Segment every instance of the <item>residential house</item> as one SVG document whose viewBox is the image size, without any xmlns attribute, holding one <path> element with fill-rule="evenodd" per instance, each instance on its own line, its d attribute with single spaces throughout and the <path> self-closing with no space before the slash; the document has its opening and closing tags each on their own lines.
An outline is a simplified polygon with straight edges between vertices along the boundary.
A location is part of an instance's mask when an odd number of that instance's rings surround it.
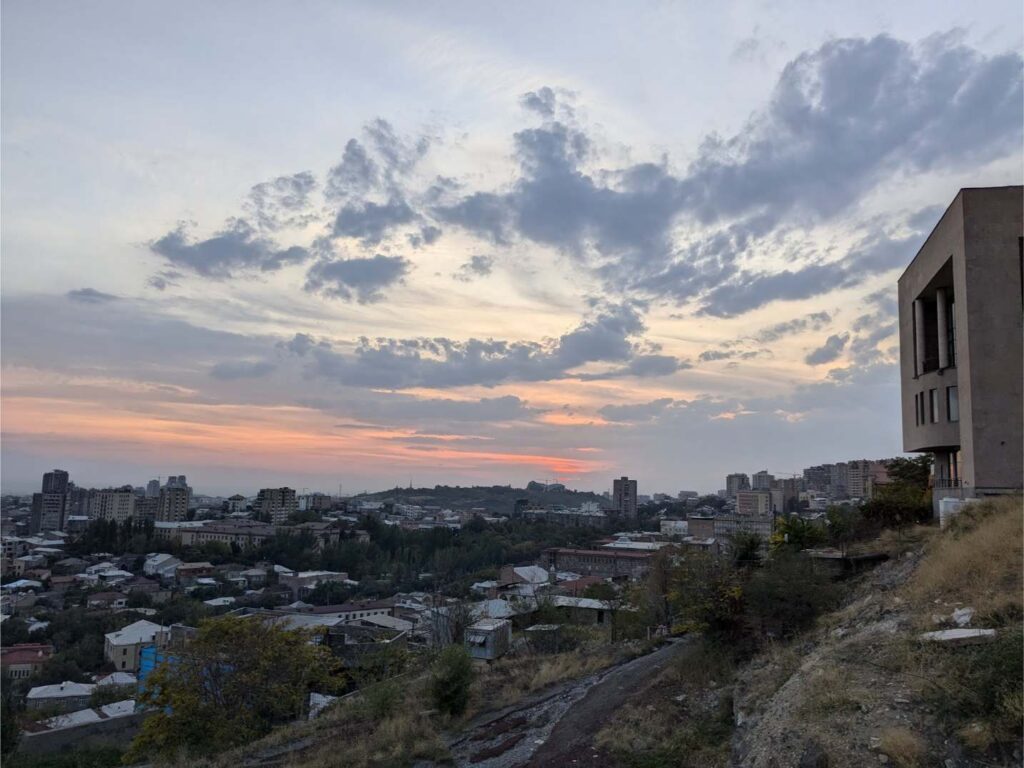
<svg viewBox="0 0 1024 768">
<path fill-rule="evenodd" d="M 56 708 L 65 711 L 83 708 L 87 706 L 95 686 L 94 684 L 86 684 L 67 681 L 57 684 L 34 687 L 26 695 L 26 706 L 30 709 Z"/>
<path fill-rule="evenodd" d="M 161 635 L 167 632 L 166 628 L 152 622 L 140 620 L 117 631 L 106 634 L 104 652 L 105 656 L 115 667 L 119 671 L 137 672 L 139 666 L 140 651 L 143 646 L 158 642 Z"/>
<path fill-rule="evenodd" d="M 54 650 L 53 645 L 38 643 L 23 643 L 0 649 L 0 669 L 13 680 L 26 679 L 38 671 L 52 657 Z"/>
</svg>

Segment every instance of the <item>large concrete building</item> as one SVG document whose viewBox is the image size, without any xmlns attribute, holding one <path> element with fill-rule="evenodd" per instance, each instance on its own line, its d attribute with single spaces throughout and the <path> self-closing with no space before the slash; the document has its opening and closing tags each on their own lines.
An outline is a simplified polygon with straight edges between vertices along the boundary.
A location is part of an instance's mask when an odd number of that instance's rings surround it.
<svg viewBox="0 0 1024 768">
<path fill-rule="evenodd" d="M 612 500 L 615 508 L 620 515 L 633 519 L 637 518 L 637 481 L 624 476 L 613 481 L 613 489 Z"/>
<path fill-rule="evenodd" d="M 96 492 L 90 503 L 90 517 L 98 519 L 111 520 L 122 523 L 134 517 L 136 506 L 136 494 L 130 485 L 119 488 L 102 489 Z"/>
<path fill-rule="evenodd" d="M 1022 310 L 1024 303 L 1024 187 L 961 189 L 898 282 L 903 445 L 905 451 L 934 453 L 934 498 L 979 496 L 1021 489 L 1024 470 L 1022 423 Z"/>
<path fill-rule="evenodd" d="M 156 514 L 156 522 L 181 522 L 187 520 L 189 503 L 189 492 L 187 487 L 166 485 L 160 491 Z"/>
<path fill-rule="evenodd" d="M 744 473 L 733 473 L 726 476 L 726 492 L 727 498 L 734 499 L 738 492 L 751 489 L 749 476 Z"/>
<path fill-rule="evenodd" d="M 287 487 L 280 488 L 264 488 L 259 491 L 254 507 L 256 514 L 259 520 L 277 525 L 285 523 L 290 517 L 298 511 L 298 504 L 295 490 Z"/>
</svg>

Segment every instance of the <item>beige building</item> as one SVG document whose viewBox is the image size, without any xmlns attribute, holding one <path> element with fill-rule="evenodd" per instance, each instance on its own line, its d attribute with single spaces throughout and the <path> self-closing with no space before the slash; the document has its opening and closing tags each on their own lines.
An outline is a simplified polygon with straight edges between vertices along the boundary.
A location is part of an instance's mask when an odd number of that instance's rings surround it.
<svg viewBox="0 0 1024 768">
<path fill-rule="evenodd" d="M 104 655 L 114 666 L 117 671 L 136 672 L 139 668 L 140 652 L 142 647 L 149 644 L 163 642 L 167 632 L 166 628 L 152 622 L 141 620 L 127 626 L 118 631 L 105 634 Z"/>
<path fill-rule="evenodd" d="M 295 490 L 287 487 L 280 488 L 266 488 L 259 491 L 254 507 L 255 512 L 258 519 L 276 525 L 280 525 L 286 522 L 290 516 L 298 512 L 298 504 Z"/>
<path fill-rule="evenodd" d="M 136 494 L 129 485 L 118 489 L 105 489 L 97 491 L 90 501 L 90 517 L 96 519 L 111 520 L 121 523 L 134 517 L 136 502 Z"/>
<path fill-rule="evenodd" d="M 770 491 L 762 491 L 739 491 L 736 496 L 736 514 L 743 516 L 760 516 L 771 515 L 772 511 L 772 499 Z"/>
<path fill-rule="evenodd" d="M 161 488 L 155 521 L 164 522 L 181 522 L 188 519 L 189 488 L 185 487 L 168 485 Z"/>
<path fill-rule="evenodd" d="M 903 450 L 934 454 L 934 497 L 971 497 L 1020 490 L 1024 473 L 1022 406 L 1024 367 L 1022 360 L 1022 307 L 1024 303 L 1024 187 L 961 189 L 898 282 Z"/>
</svg>

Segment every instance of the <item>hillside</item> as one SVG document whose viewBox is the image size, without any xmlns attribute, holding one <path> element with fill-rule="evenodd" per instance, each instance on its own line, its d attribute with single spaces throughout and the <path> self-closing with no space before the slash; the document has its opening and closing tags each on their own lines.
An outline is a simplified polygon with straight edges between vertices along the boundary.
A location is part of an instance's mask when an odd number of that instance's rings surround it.
<svg viewBox="0 0 1024 768">
<path fill-rule="evenodd" d="M 756 659 L 737 677 L 733 765 L 749 768 L 785 768 L 789 766 L 851 766 L 891 762 L 900 766 L 1018 765 L 1021 715 L 1022 519 L 1019 498 L 977 505 L 945 531 L 919 529 L 904 540 L 888 540 L 893 559 L 866 576 L 845 608 L 823 617 L 815 631 Z M 959 617 L 966 627 L 995 629 L 995 642 L 957 647 L 922 641 L 922 633 L 957 626 L 952 614 L 962 608 Z"/>
</svg>

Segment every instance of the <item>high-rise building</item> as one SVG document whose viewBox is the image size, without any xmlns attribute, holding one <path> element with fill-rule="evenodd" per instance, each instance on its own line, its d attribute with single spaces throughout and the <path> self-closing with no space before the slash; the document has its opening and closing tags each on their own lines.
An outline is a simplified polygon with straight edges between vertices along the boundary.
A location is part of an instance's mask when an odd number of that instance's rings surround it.
<svg viewBox="0 0 1024 768">
<path fill-rule="evenodd" d="M 727 498 L 734 499 L 739 491 L 750 490 L 750 481 L 748 476 L 744 473 L 733 473 L 726 476 L 726 494 Z"/>
<path fill-rule="evenodd" d="M 62 531 L 65 527 L 68 495 L 64 493 L 33 493 L 30 517 L 30 533 L 37 533 L 41 531 Z"/>
<path fill-rule="evenodd" d="M 158 498 L 160 493 L 160 483 L 159 479 L 152 479 L 147 483 L 145 496 L 149 498 Z"/>
<path fill-rule="evenodd" d="M 295 490 L 287 487 L 280 488 L 266 488 L 259 491 L 255 505 L 256 514 L 258 518 L 267 522 L 278 525 L 285 523 L 289 517 L 298 511 L 298 504 Z"/>
<path fill-rule="evenodd" d="M 903 446 L 906 452 L 933 453 L 933 498 L 937 504 L 942 497 L 973 497 L 1021 490 L 1024 473 L 1024 436 L 1022 432 L 1024 388 L 1022 313 L 1024 287 L 1024 187 L 961 189 L 898 281 Z"/>
<path fill-rule="evenodd" d="M 803 477 L 805 490 L 811 493 L 823 494 L 828 492 L 831 482 L 832 465 L 827 464 L 810 467 L 803 470 Z"/>
<path fill-rule="evenodd" d="M 630 480 L 628 477 L 624 476 L 613 481 L 612 501 L 615 508 L 620 515 L 631 519 L 635 519 L 638 513 L 637 508 L 637 480 Z"/>
<path fill-rule="evenodd" d="M 161 489 L 156 514 L 156 522 L 181 522 L 187 520 L 189 501 L 189 488 L 168 485 Z"/>
<path fill-rule="evenodd" d="M 785 478 L 779 480 L 775 480 L 770 491 L 771 499 L 771 509 L 778 514 L 789 514 L 799 511 L 799 493 L 798 480 L 794 478 Z"/>
<path fill-rule="evenodd" d="M 51 471 L 44 473 L 42 483 L 41 491 L 45 494 L 64 494 L 68 492 L 69 474 L 66 470 L 55 469 Z"/>
<path fill-rule="evenodd" d="M 848 465 L 844 462 L 838 462 L 830 466 L 830 482 L 829 493 L 831 498 L 836 499 L 845 499 L 849 497 L 848 486 Z"/>
<path fill-rule="evenodd" d="M 736 514 L 743 516 L 770 516 L 772 513 L 772 503 L 770 491 L 753 490 L 737 492 L 736 501 Z"/>
<path fill-rule="evenodd" d="M 765 491 L 771 490 L 775 478 L 765 470 L 761 470 L 753 475 L 751 489 Z"/>
<path fill-rule="evenodd" d="M 96 492 L 91 502 L 91 516 L 96 519 L 111 520 L 122 523 L 134 517 L 136 502 L 136 494 L 131 486 L 124 486 L 120 488 L 103 489 Z"/>
</svg>

